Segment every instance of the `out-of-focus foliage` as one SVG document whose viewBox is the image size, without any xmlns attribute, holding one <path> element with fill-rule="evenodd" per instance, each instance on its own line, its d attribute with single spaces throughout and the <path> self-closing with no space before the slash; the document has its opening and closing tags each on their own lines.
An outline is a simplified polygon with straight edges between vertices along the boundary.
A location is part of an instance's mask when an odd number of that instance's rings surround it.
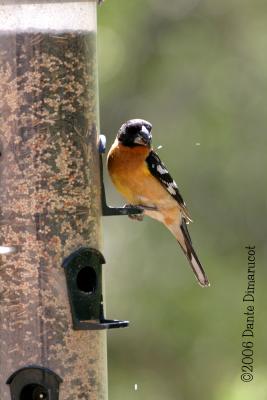
<svg viewBox="0 0 267 400">
<path fill-rule="evenodd" d="M 148 119 L 153 125 L 154 146 L 163 145 L 159 154 L 175 178 L 195 221 L 189 227 L 195 247 L 211 281 L 211 288 L 203 289 L 198 286 L 183 254 L 170 234 L 159 224 L 150 219 L 138 224 L 124 217 L 108 217 L 103 222 L 104 253 L 107 261 L 106 272 L 107 316 L 131 320 L 130 329 L 109 332 L 108 348 L 110 400 L 198 400 L 262 400 L 267 397 L 266 332 L 266 231 L 265 226 L 266 202 L 267 50 L 267 3 L 260 0 L 167 0 L 107 0 L 99 9 L 99 33 L 98 37 L 101 129 L 111 144 L 120 125 L 127 119 L 138 117 Z M 251 383 L 241 383 L 241 334 L 245 326 L 244 305 L 242 298 L 247 286 L 247 253 L 244 246 L 256 244 L 257 249 L 255 350 L 254 379 Z M 107 178 L 108 201 L 115 205 L 125 202 L 115 192 Z"/>
</svg>

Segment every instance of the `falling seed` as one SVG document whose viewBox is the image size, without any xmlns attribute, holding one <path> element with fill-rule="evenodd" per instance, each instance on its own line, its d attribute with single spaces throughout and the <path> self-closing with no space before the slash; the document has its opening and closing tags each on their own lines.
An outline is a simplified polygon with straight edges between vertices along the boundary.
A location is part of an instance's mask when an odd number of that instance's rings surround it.
<svg viewBox="0 0 267 400">
<path fill-rule="evenodd" d="M 200 143 L 198 142 L 196 142 L 196 146 L 200 146 Z"/>
<path fill-rule="evenodd" d="M 138 385 L 136 383 L 134 386 L 134 390 L 137 391 L 138 389 Z"/>
</svg>

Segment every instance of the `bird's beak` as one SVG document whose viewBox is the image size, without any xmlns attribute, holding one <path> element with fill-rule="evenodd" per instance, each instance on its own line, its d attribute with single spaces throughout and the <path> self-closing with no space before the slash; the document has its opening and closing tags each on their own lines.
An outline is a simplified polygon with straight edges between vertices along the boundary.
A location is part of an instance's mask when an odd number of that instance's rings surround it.
<svg viewBox="0 0 267 400">
<path fill-rule="evenodd" d="M 142 128 L 139 132 L 135 139 L 134 138 L 134 143 L 142 145 L 146 145 L 145 146 L 150 144 L 152 137 L 152 136 L 148 129 L 144 126 L 142 126 Z"/>
</svg>

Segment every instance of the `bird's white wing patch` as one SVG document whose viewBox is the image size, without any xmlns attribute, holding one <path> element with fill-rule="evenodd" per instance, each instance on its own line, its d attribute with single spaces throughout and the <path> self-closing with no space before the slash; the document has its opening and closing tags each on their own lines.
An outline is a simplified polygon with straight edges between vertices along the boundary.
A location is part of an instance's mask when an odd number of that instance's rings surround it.
<svg viewBox="0 0 267 400">
<path fill-rule="evenodd" d="M 157 171 L 161 174 L 167 174 L 168 172 L 168 170 L 166 168 L 159 164 L 158 166 L 157 164 Z"/>
<path fill-rule="evenodd" d="M 153 151 L 151 151 L 146 159 L 147 165 L 150 171 L 155 178 L 159 180 L 159 181 L 176 201 L 185 208 L 185 204 L 183 199 L 178 189 L 177 185 L 169 173 L 167 169 L 163 163 L 161 161 L 158 155 Z"/>
<path fill-rule="evenodd" d="M 168 186 L 166 187 L 169 193 L 173 196 L 175 196 L 176 192 L 175 188 L 173 187 L 175 186 L 170 183 L 166 185 Z"/>
</svg>

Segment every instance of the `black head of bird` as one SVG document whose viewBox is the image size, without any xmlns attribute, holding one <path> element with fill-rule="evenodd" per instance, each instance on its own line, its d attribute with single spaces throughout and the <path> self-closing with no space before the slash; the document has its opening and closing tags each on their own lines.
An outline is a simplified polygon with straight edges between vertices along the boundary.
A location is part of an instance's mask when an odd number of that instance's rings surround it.
<svg viewBox="0 0 267 400">
<path fill-rule="evenodd" d="M 119 130 L 117 137 L 118 141 L 124 145 L 129 147 L 140 146 L 151 146 L 152 136 L 151 132 L 152 126 L 148 121 L 141 119 L 131 119 L 123 124 Z"/>
</svg>

